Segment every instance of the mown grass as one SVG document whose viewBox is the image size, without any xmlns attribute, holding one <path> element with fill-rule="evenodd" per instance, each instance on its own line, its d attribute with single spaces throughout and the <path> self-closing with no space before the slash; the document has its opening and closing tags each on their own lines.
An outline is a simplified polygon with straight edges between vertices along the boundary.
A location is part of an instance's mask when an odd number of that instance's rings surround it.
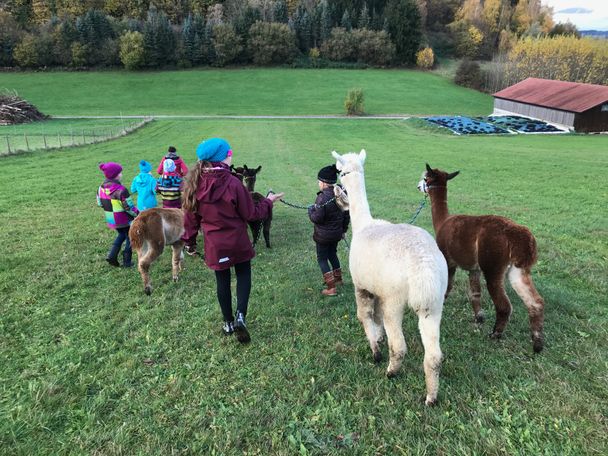
<svg viewBox="0 0 608 456">
<path fill-rule="evenodd" d="M 344 114 L 344 99 L 351 88 L 362 88 L 365 95 L 365 111 L 369 114 L 397 113 L 404 114 L 443 114 L 488 115 L 492 109 L 492 99 L 487 95 L 457 86 L 450 81 L 434 74 L 408 70 L 310 70 L 273 68 L 269 69 L 241 69 L 223 70 L 213 69 L 161 72 L 38 72 L 0 73 L 0 87 L 15 90 L 45 113 L 53 115 L 198 115 L 275 115 Z"/>
<path fill-rule="evenodd" d="M 607 259 L 605 203 L 608 196 L 606 138 L 577 136 L 455 137 L 419 130 L 406 122 L 388 121 L 157 121 L 132 135 L 113 142 L 48 153 L 30 153 L 0 159 L 4 177 L 0 184 L 0 241 L 4 247 L 0 269 L 0 364 L 0 447 L 5 454 L 451 454 L 606 454 L 607 403 Z M 494 313 L 486 293 L 483 301 L 490 320 L 479 330 L 473 325 L 462 272 L 445 307 L 442 328 L 443 367 L 438 407 L 424 408 L 423 353 L 413 313 L 406 313 L 403 326 L 409 350 L 400 375 L 391 381 L 383 375 L 387 364 L 374 365 L 362 330 L 356 318 L 353 291 L 349 275 L 340 296 L 332 300 L 320 298 L 321 276 L 315 261 L 312 227 L 303 212 L 277 204 L 272 229 L 273 250 L 260 247 L 253 265 L 254 280 L 249 319 L 253 340 L 248 347 L 220 335 L 221 316 L 215 296 L 213 274 L 189 256 L 179 283 L 171 283 L 168 253 L 153 265 L 153 296 L 145 297 L 137 271 L 109 268 L 103 258 L 113 238 L 93 200 L 100 177 L 97 162 L 116 159 L 125 165 L 124 180 L 129 185 L 140 159 L 159 160 L 169 143 L 176 145 L 189 164 L 199 139 L 220 134 L 232 143 L 235 164 L 263 165 L 257 188 L 286 191 L 286 200 L 306 205 L 315 197 L 317 169 L 331 162 L 329 151 L 367 150 L 366 178 L 372 214 L 397 222 L 408 220 L 422 197 L 415 188 L 425 164 L 462 172 L 449 186 L 452 212 L 504 214 L 530 227 L 538 239 L 540 259 L 533 276 L 546 302 L 546 350 L 533 356 L 524 306 L 510 290 L 514 311 L 503 341 L 488 340 Z M 428 207 L 416 223 L 431 230 Z M 347 252 L 342 246 L 339 254 L 347 270 Z"/>
</svg>

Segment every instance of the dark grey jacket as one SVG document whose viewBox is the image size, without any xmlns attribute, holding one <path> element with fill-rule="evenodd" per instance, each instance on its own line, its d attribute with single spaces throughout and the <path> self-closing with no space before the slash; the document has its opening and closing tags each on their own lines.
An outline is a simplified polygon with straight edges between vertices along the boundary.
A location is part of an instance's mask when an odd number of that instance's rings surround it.
<svg viewBox="0 0 608 456">
<path fill-rule="evenodd" d="M 309 207 L 308 212 L 309 218 L 314 224 L 314 228 L 313 239 L 318 243 L 325 244 L 339 241 L 347 230 L 350 219 L 348 211 L 342 212 L 337 205 L 335 200 L 329 203 L 327 202 L 334 199 L 333 186 L 317 193 L 317 197 L 314 205 Z"/>
</svg>

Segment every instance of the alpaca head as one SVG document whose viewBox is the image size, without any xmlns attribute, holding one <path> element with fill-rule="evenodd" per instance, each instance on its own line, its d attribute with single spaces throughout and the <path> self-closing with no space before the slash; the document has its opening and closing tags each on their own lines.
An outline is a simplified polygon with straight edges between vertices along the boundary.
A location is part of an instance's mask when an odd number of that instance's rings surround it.
<svg viewBox="0 0 608 456">
<path fill-rule="evenodd" d="M 254 191 L 257 173 L 259 173 L 262 167 L 261 165 L 256 168 L 249 168 L 244 164 L 242 174 L 243 178 L 242 180 L 245 187 L 250 191 Z"/>
<path fill-rule="evenodd" d="M 448 173 L 437 168 L 433 169 L 426 163 L 426 171 L 423 173 L 422 178 L 418 184 L 418 190 L 426 194 L 430 188 L 437 187 L 447 187 L 447 181 L 452 179 L 458 175 L 459 171 Z"/>
<path fill-rule="evenodd" d="M 336 160 L 336 168 L 338 169 L 341 182 L 346 186 L 348 186 L 353 174 L 363 174 L 364 169 L 363 167 L 366 157 L 366 153 L 363 148 L 360 153 L 348 153 L 340 156 L 336 151 L 332 151 L 332 155 Z"/>
</svg>

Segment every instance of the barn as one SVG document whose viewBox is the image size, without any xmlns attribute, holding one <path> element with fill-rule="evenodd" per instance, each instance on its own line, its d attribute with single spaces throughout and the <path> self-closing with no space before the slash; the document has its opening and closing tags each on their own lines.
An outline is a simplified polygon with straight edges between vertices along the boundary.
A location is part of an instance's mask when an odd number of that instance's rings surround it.
<svg viewBox="0 0 608 456">
<path fill-rule="evenodd" d="M 494 94 L 494 115 L 515 115 L 529 117 L 572 129 L 577 132 L 608 132 L 608 86 L 531 78 L 499 91 Z"/>
</svg>

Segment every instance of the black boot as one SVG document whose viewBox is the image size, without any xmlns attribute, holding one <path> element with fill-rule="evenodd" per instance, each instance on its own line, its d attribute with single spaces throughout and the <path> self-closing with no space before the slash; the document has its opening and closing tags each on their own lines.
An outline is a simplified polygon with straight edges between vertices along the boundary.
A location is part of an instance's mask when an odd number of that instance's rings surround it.
<svg viewBox="0 0 608 456">
<path fill-rule="evenodd" d="M 237 311 L 234 324 L 234 330 L 236 334 L 237 340 L 241 343 L 248 343 L 251 339 L 248 331 L 246 325 L 245 317 L 243 313 Z"/>
<path fill-rule="evenodd" d="M 223 324 L 222 329 L 223 333 L 227 336 L 233 334 L 234 330 L 233 322 L 231 321 L 225 321 Z"/>
<path fill-rule="evenodd" d="M 112 266 L 118 267 L 120 266 L 118 260 L 117 260 L 120 247 L 113 244 L 106 258 L 106 261 Z"/>
<path fill-rule="evenodd" d="M 123 253 L 123 267 L 128 268 L 132 267 L 132 250 L 125 250 Z"/>
</svg>

